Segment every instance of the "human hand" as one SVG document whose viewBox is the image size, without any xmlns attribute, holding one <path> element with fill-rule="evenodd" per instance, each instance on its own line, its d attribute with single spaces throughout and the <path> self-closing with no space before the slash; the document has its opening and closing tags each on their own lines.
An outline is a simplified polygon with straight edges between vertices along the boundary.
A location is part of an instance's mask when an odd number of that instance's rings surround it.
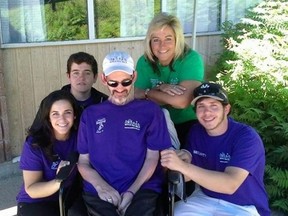
<svg viewBox="0 0 288 216">
<path fill-rule="evenodd" d="M 121 198 L 122 196 L 122 199 L 118 209 L 121 215 L 125 215 L 125 213 L 128 207 L 132 201 L 134 195 L 130 192 L 126 191 L 127 192 L 122 193 Z"/>
<path fill-rule="evenodd" d="M 106 184 L 104 185 L 98 186 L 96 189 L 100 198 L 101 199 L 107 202 L 111 203 L 115 206 L 119 206 L 121 202 L 121 197 L 118 191 L 117 191 L 112 187 L 108 184 Z"/>
<path fill-rule="evenodd" d="M 61 160 L 59 164 L 56 172 L 57 175 L 61 168 L 62 168 L 66 166 L 70 165 L 70 161 L 62 160 Z"/>
<path fill-rule="evenodd" d="M 178 95 L 182 95 L 186 89 L 186 88 L 180 85 L 164 84 L 163 84 L 159 86 L 159 90 L 168 94 L 172 96 Z"/>
<path fill-rule="evenodd" d="M 190 152 L 184 149 L 180 149 L 182 150 L 176 150 L 176 153 L 178 157 L 187 163 L 191 163 L 192 159 L 192 156 Z"/>
<path fill-rule="evenodd" d="M 161 152 L 161 157 L 160 161 L 162 166 L 165 167 L 166 167 L 171 170 L 173 170 L 180 171 L 182 167 L 187 163 L 179 157 L 178 156 L 175 150 L 164 150 L 162 151 Z"/>
</svg>

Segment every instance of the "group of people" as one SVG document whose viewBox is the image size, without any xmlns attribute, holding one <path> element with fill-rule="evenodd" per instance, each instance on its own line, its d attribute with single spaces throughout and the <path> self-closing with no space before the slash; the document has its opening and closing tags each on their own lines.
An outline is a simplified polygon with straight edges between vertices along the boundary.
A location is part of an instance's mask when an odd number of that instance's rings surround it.
<svg viewBox="0 0 288 216">
<path fill-rule="evenodd" d="M 44 215 L 59 215 L 58 192 L 61 182 L 57 177 L 60 170 L 69 164 L 69 154 L 79 154 L 76 172 L 80 172 L 82 187 L 80 196 L 69 203 L 68 215 L 115 216 L 160 216 L 159 206 L 167 169 L 179 171 L 184 175 L 186 180 L 195 182 L 197 186 L 186 202 L 178 201 L 175 207 L 175 216 L 202 215 L 255 215 L 270 216 L 268 201 L 263 181 L 265 162 L 265 151 L 260 137 L 254 129 L 229 117 L 231 107 L 225 90 L 218 84 L 204 81 L 204 68 L 201 56 L 186 44 L 180 22 L 177 17 L 164 13 L 154 16 L 149 26 L 145 40 L 145 52 L 135 64 L 131 56 L 127 52 L 115 51 L 107 54 L 102 63 L 103 72 L 99 77 L 109 92 L 108 96 L 92 87 L 98 76 L 98 65 L 94 57 L 86 52 L 72 53 L 67 62 L 67 75 L 69 84 L 51 93 L 43 99 L 25 140 L 20 161 L 24 182 L 17 197 L 18 207 L 18 216 Z M 175 137 L 173 126 L 180 141 L 179 149 L 172 148 Z M 74 173 L 64 182 L 69 185 L 78 175 Z M 83 202 L 82 208 L 74 207 Z M 168 125 L 170 116 L 173 123 Z"/>
</svg>

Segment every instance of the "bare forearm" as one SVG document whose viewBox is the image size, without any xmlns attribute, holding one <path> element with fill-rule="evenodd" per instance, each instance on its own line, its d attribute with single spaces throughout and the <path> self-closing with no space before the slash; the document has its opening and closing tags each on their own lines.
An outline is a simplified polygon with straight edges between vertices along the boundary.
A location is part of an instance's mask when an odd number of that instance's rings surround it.
<svg viewBox="0 0 288 216">
<path fill-rule="evenodd" d="M 154 156 L 152 157 L 146 158 L 145 162 L 144 163 L 142 168 L 133 184 L 129 187 L 129 190 L 135 193 L 135 192 L 139 190 L 139 189 L 144 183 L 150 179 L 153 174 L 155 170 L 159 160 L 159 156 L 155 157 Z"/>
<path fill-rule="evenodd" d="M 78 169 L 80 173 L 83 178 L 84 179 L 93 185 L 95 189 L 99 186 L 105 184 L 107 184 L 103 179 L 97 172 L 97 171 L 92 168 L 89 164 L 82 163 L 78 163 Z"/>
<path fill-rule="evenodd" d="M 228 194 L 232 194 L 237 190 L 244 180 L 245 179 L 244 177 L 243 181 L 238 178 L 232 174 L 230 173 L 214 171 L 209 170 L 198 167 L 192 164 L 185 163 L 185 164 L 179 171 L 184 174 L 185 177 L 192 180 L 203 187 L 209 190 L 220 193 Z"/>
<path fill-rule="evenodd" d="M 179 151 L 177 156 L 176 151 L 170 150 L 163 150 L 161 153 L 161 162 L 162 166 L 174 170 L 181 172 L 185 177 L 185 179 L 190 179 L 205 188 L 212 191 L 220 193 L 228 194 L 232 194 L 236 191 L 246 178 L 248 176 L 249 172 L 241 168 L 229 166 L 222 172 L 218 171 L 214 171 L 198 167 L 188 162 L 183 161 L 183 157 L 185 159 L 187 156 L 187 160 L 190 156 L 193 161 L 192 156 L 186 155 L 188 153 L 184 151 Z"/>
<path fill-rule="evenodd" d="M 136 98 L 143 99 L 147 97 L 148 99 L 153 101 L 160 105 L 169 105 L 175 108 L 182 109 L 186 108 L 190 105 L 193 98 L 192 95 L 194 88 L 201 84 L 197 81 L 184 81 L 176 85 L 170 84 L 163 84 L 150 90 L 151 91 L 146 91 L 146 97 L 145 94 L 145 90 L 136 88 L 135 89 L 134 93 Z"/>
<path fill-rule="evenodd" d="M 134 93 L 135 98 L 140 99 L 146 99 L 145 92 L 146 90 L 135 88 Z M 157 98 L 153 98 L 152 96 L 148 98 L 150 100 L 158 104 L 159 105 L 165 105 L 168 104 L 164 101 L 160 102 L 162 101 L 157 100 Z M 149 96 L 151 93 L 150 91 Z M 151 91 L 153 90 L 148 90 Z"/>
<path fill-rule="evenodd" d="M 162 91 L 152 89 L 152 90 L 149 91 L 148 96 L 149 100 L 151 100 L 159 104 L 160 105 L 169 105 L 175 108 L 181 109 L 185 108 L 191 103 L 192 99 L 188 98 L 184 95 L 176 95 L 172 96 L 164 92 L 160 92 Z"/>
<path fill-rule="evenodd" d="M 170 105 L 176 108 L 184 108 L 188 106 L 191 103 L 192 99 L 188 101 L 187 101 L 185 97 L 178 95 L 176 95 L 172 96 L 164 92 L 162 92 L 156 89 L 151 89 L 147 94 L 148 99 L 160 105 Z M 142 99 L 146 99 L 145 94 L 145 90 L 139 89 L 135 89 L 134 93 L 135 97 L 135 98 Z"/>
<path fill-rule="evenodd" d="M 59 190 L 60 186 L 60 182 L 57 182 L 54 178 L 53 180 L 45 182 L 37 182 L 33 184 L 26 188 L 25 189 L 28 195 L 32 198 L 40 198 L 47 197 L 55 193 Z"/>
</svg>

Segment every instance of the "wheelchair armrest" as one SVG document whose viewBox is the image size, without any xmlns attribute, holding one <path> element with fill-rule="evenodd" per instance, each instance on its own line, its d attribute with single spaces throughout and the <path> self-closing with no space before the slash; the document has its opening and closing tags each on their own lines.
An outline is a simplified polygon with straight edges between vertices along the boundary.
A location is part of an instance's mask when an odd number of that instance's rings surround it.
<svg viewBox="0 0 288 216">
<path fill-rule="evenodd" d="M 181 176 L 182 174 L 180 172 L 171 170 L 168 170 L 168 182 L 174 184 L 179 184 L 181 180 Z"/>
<path fill-rule="evenodd" d="M 66 189 L 65 181 L 75 170 L 77 166 L 77 163 L 79 154 L 75 152 L 72 152 L 67 158 L 68 161 L 70 161 L 70 164 L 66 166 L 61 168 L 57 174 L 55 179 L 61 182 L 59 190 L 59 202 L 60 216 L 65 216 L 66 214 L 65 203 L 65 199 L 66 195 L 71 188 L 71 186 L 67 188 Z"/>
<path fill-rule="evenodd" d="M 183 174 L 177 171 L 169 170 L 168 171 L 168 181 L 169 195 L 172 196 L 177 195 L 178 197 L 186 202 L 187 198 L 186 191 L 186 185 L 185 180 Z"/>
<path fill-rule="evenodd" d="M 76 167 L 79 155 L 77 152 L 73 152 L 68 155 L 67 160 L 68 162 L 69 160 L 70 164 L 66 166 L 61 168 L 57 174 L 55 179 L 61 181 L 61 182 L 69 177 L 72 172 L 75 168 Z"/>
</svg>

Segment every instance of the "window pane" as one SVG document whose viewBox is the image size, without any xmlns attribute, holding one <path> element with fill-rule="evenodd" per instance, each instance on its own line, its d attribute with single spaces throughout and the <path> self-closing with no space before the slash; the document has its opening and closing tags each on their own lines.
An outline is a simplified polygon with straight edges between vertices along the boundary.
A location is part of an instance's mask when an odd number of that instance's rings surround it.
<svg viewBox="0 0 288 216">
<path fill-rule="evenodd" d="M 226 20 L 228 20 L 234 22 L 234 23 L 239 22 L 240 19 L 244 17 L 245 12 L 247 8 L 254 6 L 259 3 L 263 1 L 264 0 L 228 0 L 227 5 L 227 10 L 226 8 L 227 13 Z"/>
<path fill-rule="evenodd" d="M 162 0 L 162 11 L 165 12 L 172 14 L 176 16 L 180 19 L 184 32 L 185 33 L 192 33 L 193 21 L 194 1 L 195 0 L 176 0 L 178 1 L 172 0 Z"/>
<path fill-rule="evenodd" d="M 204 0 L 200 1 L 198 0 L 197 11 L 197 32 L 213 32 L 218 31 L 220 30 L 221 4 L 221 0 Z"/>
<path fill-rule="evenodd" d="M 219 31 L 220 27 L 220 11 L 221 0 L 202 0 L 200 1 L 198 0 L 197 3 L 196 32 L 208 32 Z M 162 0 L 162 11 L 170 13 L 176 16 L 180 19 L 184 29 L 184 33 L 192 33 L 193 22 L 194 0 Z"/>
<path fill-rule="evenodd" d="M 43 2 L 45 0 L 31 0 L 27 1 L 23 0 L 11 0 L 3 1 L 0 2 L 1 14 L 1 32 L 3 32 L 2 37 L 3 42 L 5 43 L 26 42 L 41 41 L 45 40 L 46 36 L 46 31 L 45 26 L 43 21 L 44 17 Z"/>
<path fill-rule="evenodd" d="M 99 0 L 94 0 L 94 7 L 95 13 L 94 11 L 95 19 L 95 31 L 96 38 L 115 38 L 120 36 L 120 23 L 119 19 L 120 15 L 120 4 L 119 0 L 109 0 L 105 1 Z"/>
<path fill-rule="evenodd" d="M 144 0 L 120 0 L 120 14 L 121 20 L 120 31 L 120 35 L 121 37 L 145 35 L 150 21 L 151 21 L 154 16 L 154 0 L 142 1 Z"/>
<path fill-rule="evenodd" d="M 1 0 L 0 4 L 1 16 L 1 30 L 3 43 L 23 43 L 32 42 L 55 41 L 72 40 L 87 39 L 88 32 L 87 27 L 88 26 L 87 19 L 87 11 L 86 0 L 56 0 L 52 1 L 48 0 Z"/>
<path fill-rule="evenodd" d="M 99 0 L 94 0 L 95 10 L 95 24 L 96 38 L 111 38 L 124 37 L 145 36 L 149 23 L 156 13 L 160 12 L 160 0 L 105 0 L 107 1 Z"/>
<path fill-rule="evenodd" d="M 161 11 L 170 13 L 178 17 L 183 25 L 184 33 L 192 33 L 193 27 L 193 23 L 194 0 L 0 0 L 1 29 L 2 39 L 2 43 L 23 43 L 53 41 L 80 40 L 89 39 L 88 7 L 87 4 L 88 1 L 90 6 L 94 4 L 94 11 L 91 6 L 89 13 L 90 20 L 95 22 L 90 24 L 90 38 L 117 38 L 124 37 L 145 36 L 149 23 L 154 16 Z M 198 0 L 196 23 L 196 32 L 214 32 L 220 30 L 221 18 L 235 22 L 244 16 L 245 10 L 249 7 L 264 0 Z M 221 15 L 221 9 L 225 6 L 226 11 Z"/>
<path fill-rule="evenodd" d="M 50 0 L 46 0 L 45 9 L 45 19 L 47 30 L 47 41 L 56 41 L 75 40 L 79 40 L 88 39 L 88 18 L 87 0 L 56 0 L 52 1 Z M 56 3 L 50 3 L 54 1 Z"/>
</svg>

